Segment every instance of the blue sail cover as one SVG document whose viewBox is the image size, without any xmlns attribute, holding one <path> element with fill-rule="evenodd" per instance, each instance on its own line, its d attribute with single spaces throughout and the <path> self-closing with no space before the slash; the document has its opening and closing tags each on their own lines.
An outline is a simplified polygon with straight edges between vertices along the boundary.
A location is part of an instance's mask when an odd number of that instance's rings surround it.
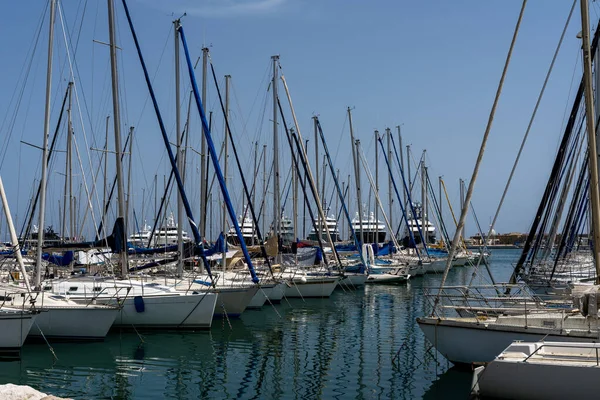
<svg viewBox="0 0 600 400">
<path fill-rule="evenodd" d="M 374 252 L 376 256 L 382 256 L 389 255 L 397 251 L 396 250 L 396 249 L 392 242 L 388 242 L 378 249 L 374 246 Z"/>
<path fill-rule="evenodd" d="M 70 265 L 74 258 L 74 251 L 66 251 L 62 256 L 48 253 L 43 253 L 41 258 L 53 264 L 59 266 L 66 266 Z"/>
<path fill-rule="evenodd" d="M 207 248 L 204 249 L 204 253 L 206 256 L 210 256 L 217 253 L 222 253 L 226 252 L 226 244 L 224 236 L 222 232 L 221 232 L 217 240 L 211 247 Z"/>
</svg>

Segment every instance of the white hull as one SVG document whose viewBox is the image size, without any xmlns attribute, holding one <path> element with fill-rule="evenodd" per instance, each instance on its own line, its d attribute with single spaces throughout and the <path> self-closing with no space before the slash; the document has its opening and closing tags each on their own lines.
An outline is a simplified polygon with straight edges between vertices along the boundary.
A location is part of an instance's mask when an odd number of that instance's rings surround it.
<svg viewBox="0 0 600 400">
<path fill-rule="evenodd" d="M 268 297 L 267 292 L 271 290 L 271 289 L 272 288 L 268 287 L 261 290 L 259 290 L 255 293 L 248 306 L 249 309 L 258 309 L 262 307 L 265 303 L 266 302 Z"/>
<path fill-rule="evenodd" d="M 267 296 L 269 302 L 274 303 L 280 303 L 283 298 L 284 297 L 286 284 L 281 282 L 276 284 L 273 288 L 269 289 L 265 289 L 265 292 Z"/>
<path fill-rule="evenodd" d="M 418 318 L 417 323 L 427 338 L 445 358 L 456 364 L 466 364 L 490 362 L 515 340 L 530 341 L 548 340 L 557 341 L 588 341 L 597 340 L 597 331 L 586 332 L 582 330 L 562 330 L 563 334 L 557 329 L 547 329 L 531 327 L 527 328 L 520 326 L 495 326 L 482 322 L 478 324 L 461 322 L 456 320 L 449 320 L 433 318 Z"/>
<path fill-rule="evenodd" d="M 42 339 L 42 334 L 46 339 L 53 340 L 103 340 L 113 324 L 119 312 L 118 308 L 104 307 L 85 307 L 42 307 L 38 316 L 29 333 L 30 338 Z"/>
<path fill-rule="evenodd" d="M 337 285 L 339 278 L 321 277 L 309 277 L 304 280 L 297 278 L 293 278 L 285 289 L 285 296 L 291 298 L 329 297 Z"/>
<path fill-rule="evenodd" d="M 456 256 L 451 263 L 452 267 L 460 267 L 465 266 L 468 262 L 469 259 L 468 256 Z"/>
<path fill-rule="evenodd" d="M 19 356 L 20 350 L 27 336 L 37 317 L 37 314 L 33 313 L 17 311 L 6 311 L 2 310 L 0 313 L 0 355 L 13 356 Z"/>
<path fill-rule="evenodd" d="M 578 398 L 596 398 L 598 389 L 596 384 L 600 379 L 600 366 L 598 360 L 598 345 L 585 343 L 569 345 L 558 343 L 540 342 L 536 343 L 514 343 L 510 346 L 493 361 L 484 367 L 478 367 L 475 371 L 473 379 L 473 391 L 479 396 L 512 399 L 521 399 L 544 400 Z"/>
<path fill-rule="evenodd" d="M 423 263 L 423 268 L 424 266 L 425 273 L 443 273 L 445 269 L 446 265 L 446 259 L 437 259 L 429 262 Z"/>
<path fill-rule="evenodd" d="M 144 312 L 137 312 L 133 297 L 128 298 L 123 302 L 123 306 L 112 327 L 134 328 L 178 328 L 189 329 L 196 328 L 207 329 L 211 327 L 214 312 L 218 297 L 216 293 L 201 293 L 203 294 L 185 295 L 174 294 L 170 295 L 140 296 L 144 302 Z"/>
<path fill-rule="evenodd" d="M 364 286 L 367 280 L 368 276 L 363 273 L 345 273 L 343 279 L 339 281 L 338 286 L 339 286 L 345 289 L 350 288 L 360 287 Z"/>
<path fill-rule="evenodd" d="M 367 279 L 366 283 L 371 284 L 385 284 L 396 283 L 401 282 L 406 280 L 406 277 L 393 274 L 383 273 L 378 274 L 370 274 Z"/>
<path fill-rule="evenodd" d="M 214 317 L 222 317 L 226 315 L 229 317 L 239 317 L 246 308 L 250 307 L 251 301 L 258 291 L 258 287 L 252 286 L 251 287 L 229 288 L 216 288 L 219 293 L 216 307 L 215 308 Z"/>
</svg>

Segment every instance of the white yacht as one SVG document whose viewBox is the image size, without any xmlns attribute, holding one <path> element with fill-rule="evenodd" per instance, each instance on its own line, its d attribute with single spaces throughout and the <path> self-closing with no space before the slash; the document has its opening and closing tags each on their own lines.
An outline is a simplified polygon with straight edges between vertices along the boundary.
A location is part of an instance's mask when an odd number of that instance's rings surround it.
<svg viewBox="0 0 600 400">
<path fill-rule="evenodd" d="M 427 244 L 434 244 L 436 241 L 436 228 L 427 217 L 427 215 L 423 215 L 422 207 L 420 203 L 415 203 L 413 206 L 415 210 L 415 215 L 411 215 L 408 219 L 408 226 L 405 230 L 404 236 L 401 243 L 406 247 L 415 247 L 410 245 L 410 240 L 409 229 L 414 238 L 415 244 L 419 244 L 422 242 L 421 235 L 425 236 Z"/>
<path fill-rule="evenodd" d="M 293 221 L 287 217 L 283 216 L 281 220 L 281 227 L 280 234 L 283 244 L 287 245 L 295 241 L 294 232 L 294 228 Z"/>
<path fill-rule="evenodd" d="M 363 212 L 363 216 L 361 220 L 357 211 L 355 217 L 352 221 L 352 227 L 356 235 L 363 235 L 361 242 L 364 243 L 381 243 L 385 242 L 386 236 L 386 229 L 384 224 L 380 221 L 375 219 L 373 212 L 370 212 L 368 218 L 365 212 Z"/>
<path fill-rule="evenodd" d="M 244 217 L 240 216 L 238 221 L 242 235 L 244 241 L 246 245 L 254 245 L 258 243 L 258 239 L 255 232 L 255 228 L 253 220 L 247 209 Z M 234 226 L 231 226 L 228 232 L 227 237 L 228 242 L 235 245 L 239 245 L 240 243 Z"/>
<path fill-rule="evenodd" d="M 173 213 L 171 213 L 167 220 L 166 226 L 161 227 L 160 229 L 155 232 L 152 243 L 152 247 L 156 247 L 169 246 L 178 244 L 178 227 L 175 221 Z M 183 238 L 183 242 L 191 242 L 192 239 L 189 237 L 186 231 L 182 231 Z"/>
<path fill-rule="evenodd" d="M 150 238 L 151 232 L 151 227 L 145 223 L 143 229 L 131 235 L 130 236 L 129 240 L 134 247 L 141 247 L 143 248 L 148 246 L 148 242 Z"/>
<path fill-rule="evenodd" d="M 320 229 L 321 236 L 322 240 L 326 240 L 327 236 L 325 232 L 325 226 L 328 230 L 333 242 L 340 242 L 340 236 L 337 221 L 333 215 L 326 216 L 325 221 L 316 222 Z M 307 238 L 314 241 L 318 240 L 318 235 L 313 226 Z"/>
</svg>

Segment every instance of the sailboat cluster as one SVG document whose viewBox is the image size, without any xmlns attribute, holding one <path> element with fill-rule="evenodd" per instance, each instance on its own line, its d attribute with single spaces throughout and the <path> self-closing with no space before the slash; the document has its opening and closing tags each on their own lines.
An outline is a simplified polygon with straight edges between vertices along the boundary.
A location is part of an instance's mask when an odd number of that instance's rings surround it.
<svg viewBox="0 0 600 400">
<path fill-rule="evenodd" d="M 100 210 L 92 210 L 92 197 L 80 203 L 89 205 L 90 213 L 101 215 L 92 240 L 82 240 L 72 201 L 63 202 L 61 236 L 46 224 L 47 182 L 52 159 L 56 157 L 56 133 L 49 144 L 52 103 L 52 58 L 56 1 L 50 0 L 50 22 L 42 170 L 21 234 L 16 233 L 1 177 L 0 192 L 11 239 L 2 253 L 6 275 L 0 286 L 0 352 L 8 356 L 17 356 L 26 339 L 79 341 L 102 340 L 111 329 L 210 329 L 214 318 L 236 318 L 249 309 L 259 309 L 289 298 L 328 298 L 336 288 L 353 291 L 367 284 L 403 282 L 426 273 L 442 272 L 448 262 L 455 266 L 488 261 L 485 251 L 469 251 L 465 246 L 448 261 L 449 238 L 441 215 L 441 197 L 436 199 L 423 157 L 412 177 L 410 147 L 404 155 L 401 141 L 397 147 L 390 128 L 382 135 L 375 131 L 375 177 L 371 173 L 366 157 L 353 130 L 351 108 L 347 108 L 356 194 L 349 195 L 351 182 L 340 182 L 319 118 L 313 117 L 316 167 L 312 167 L 278 56 L 272 56 L 272 78 L 269 84 L 273 108 L 273 140 L 271 172 L 266 178 L 266 145 L 263 151 L 263 198 L 257 202 L 258 150 L 255 146 L 253 175 L 242 164 L 239 144 L 229 120 L 230 76 L 226 76 L 223 97 L 206 47 L 202 54 L 203 77 L 200 92 L 182 21 L 174 20 L 176 109 L 176 138 L 174 146 L 168 134 L 126 0 L 122 5 L 161 134 L 170 168 L 160 205 L 156 207 L 153 226 L 138 223 L 130 198 L 131 183 L 126 183 L 124 161 L 132 158 L 133 127 L 122 144 L 120 110 L 120 87 L 114 22 L 116 10 L 112 1 L 108 1 L 108 17 L 115 152 L 108 151 L 108 134 L 99 169 L 104 169 L 105 185 L 94 181 L 95 191 L 103 194 Z M 182 120 L 181 69 L 186 70 L 190 90 L 188 115 L 196 111 L 201 123 L 200 216 L 195 219 L 185 171 L 185 138 L 193 134 Z M 73 199 L 72 151 L 74 134 L 71 113 L 76 83 L 68 83 L 56 129 L 61 126 L 65 109 L 68 129 L 65 198 Z M 220 158 L 206 110 L 209 71 L 212 75 L 225 123 L 225 133 Z M 379 166 L 385 161 L 388 182 L 387 205 L 380 196 Z M 291 178 L 283 185 L 279 152 L 285 147 Z M 209 198 L 219 196 L 221 214 L 213 219 Z M 107 160 L 114 155 L 116 173 L 112 182 L 107 177 Z M 173 211 L 168 204 L 171 190 L 176 191 L 177 205 Z M 206 225 L 219 221 L 220 228 L 213 238 Z M 242 207 L 235 207 L 233 197 L 242 194 Z M 235 166 L 241 182 L 230 181 Z M 324 151 L 323 170 L 319 168 L 319 151 Z M 422 191 L 419 202 L 413 197 L 419 185 Z M 363 189 L 369 190 L 368 202 L 363 202 Z M 362 187 L 361 176 L 367 176 L 369 185 Z M 292 206 L 285 209 L 290 191 Z M 352 216 L 349 211 L 354 205 L 358 211 Z M 303 215 L 302 233 L 298 216 Z M 327 199 L 332 184 L 332 201 Z M 285 94 L 278 94 L 281 84 Z M 265 209 L 271 205 L 271 216 Z"/>
</svg>

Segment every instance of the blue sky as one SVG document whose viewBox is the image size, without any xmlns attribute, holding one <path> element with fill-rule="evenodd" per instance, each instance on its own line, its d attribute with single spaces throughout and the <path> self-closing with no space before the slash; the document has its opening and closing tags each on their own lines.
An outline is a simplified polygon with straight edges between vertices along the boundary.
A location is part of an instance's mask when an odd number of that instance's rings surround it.
<svg viewBox="0 0 600 400">
<path fill-rule="evenodd" d="M 169 133 L 174 138 L 174 84 L 172 20 L 186 12 L 182 21 L 194 60 L 201 55 L 202 45 L 208 45 L 221 85 L 225 74 L 232 74 L 231 122 L 246 168 L 252 168 L 252 143 L 272 145 L 271 100 L 267 92 L 271 55 L 279 53 L 303 135 L 313 143 L 311 117 L 318 113 L 337 167 L 345 177 L 351 171 L 350 142 L 345 108 L 352 107 L 355 131 L 374 169 L 373 131 L 402 124 L 403 137 L 417 159 L 425 148 L 432 180 L 443 174 L 454 206 L 458 207 L 458 178 L 470 178 L 521 4 L 521 1 L 379 1 L 375 2 L 343 1 L 308 2 L 303 0 L 191 1 L 132 0 L 128 2 Z M 33 179 L 38 179 L 40 151 L 21 144 L 21 140 L 37 144 L 42 142 L 47 38 L 47 13 L 34 56 L 30 55 L 47 1 L 6 2 L 0 20 L 4 34 L 0 36 L 2 64 L 0 105 L 1 171 L 16 222 L 21 223 L 30 197 Z M 494 213 L 572 2 L 531 0 L 527 6 L 473 198 L 480 221 L 486 228 Z M 547 179 L 573 93 L 581 74 L 578 34 L 581 22 L 577 5 L 512 187 L 496 227 L 498 232 L 527 231 Z M 64 0 L 60 2 L 70 44 L 79 101 L 74 107 L 74 127 L 87 179 L 98 170 L 98 153 L 86 149 L 103 146 L 106 116 L 111 114 L 108 48 L 91 40 L 108 41 L 106 7 L 105 2 Z M 156 173 L 160 187 L 168 168 L 162 142 L 120 1 L 116 1 L 121 81 L 123 134 L 131 124 L 137 128 L 132 167 L 134 208 L 140 219 L 143 194 L 145 219 L 150 222 L 149 210 L 153 208 L 152 182 Z M 61 22 L 57 17 L 54 56 L 52 131 L 57 119 L 60 100 L 70 78 Z M 48 222 L 59 226 L 58 202 L 62 197 L 64 155 L 60 153 L 51 169 L 48 196 Z M 223 123 L 214 88 L 210 83 L 207 109 L 215 111 L 214 138 L 219 143 L 223 136 Z M 190 155 L 188 191 L 197 211 L 197 160 Z M 190 146 L 199 150 L 199 119 L 192 111 Z M 241 205 L 238 173 L 232 173 L 232 190 L 235 203 Z M 284 140 L 282 186 L 290 167 Z M 595 27 L 600 10 L 596 3 L 591 3 L 591 25 Z M 22 91 L 23 97 L 17 112 L 13 95 Z M 476 233 L 473 221 L 467 220 L 467 234 Z M 32 67 L 25 86 L 22 81 L 29 61 Z M 189 90 L 187 76 L 182 74 L 186 97 Z M 81 179 L 80 170 L 74 180 L 79 191 Z M 363 193 L 368 194 L 367 181 L 363 177 Z M 187 97 L 182 100 L 184 115 L 187 110 Z M 114 172 L 112 157 L 108 168 Z"/>
</svg>

